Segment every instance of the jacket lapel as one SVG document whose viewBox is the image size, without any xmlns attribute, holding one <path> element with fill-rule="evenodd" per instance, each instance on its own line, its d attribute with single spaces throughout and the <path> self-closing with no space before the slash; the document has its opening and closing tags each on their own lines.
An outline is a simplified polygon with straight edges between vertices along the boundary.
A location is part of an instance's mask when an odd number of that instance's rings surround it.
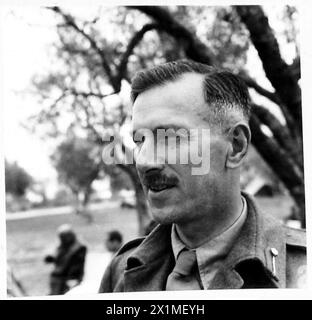
<svg viewBox="0 0 312 320">
<path fill-rule="evenodd" d="M 159 225 L 142 243 L 133 253 L 128 259 L 127 264 L 127 268 L 124 273 L 124 277 L 125 291 L 158 291 L 165 290 L 165 288 L 167 277 L 173 267 L 174 259 L 170 244 L 171 226 L 163 226 Z"/>
<path fill-rule="evenodd" d="M 169 273 L 172 268 L 172 261 L 170 261 L 169 256 L 164 259 L 159 259 L 147 265 L 143 265 L 139 267 L 130 270 L 126 270 L 124 274 L 125 284 L 125 292 L 142 291 L 160 291 L 165 290 L 166 281 Z"/>
<path fill-rule="evenodd" d="M 216 275 L 209 287 L 210 289 L 231 288 L 241 288 L 247 284 L 247 279 L 252 279 L 253 274 L 257 269 L 257 276 L 261 281 L 253 283 L 249 283 L 250 287 L 259 285 L 265 287 L 286 287 L 285 271 L 286 267 L 286 246 L 284 233 L 284 229 L 281 224 L 267 215 L 262 214 L 256 207 L 252 198 L 245 194 L 243 194 L 247 201 L 248 211 L 247 218 L 242 230 L 229 254 L 225 260 L 223 266 Z M 272 250 L 273 248 L 277 250 L 278 256 L 273 259 Z M 239 267 L 245 264 L 244 272 Z"/>
</svg>

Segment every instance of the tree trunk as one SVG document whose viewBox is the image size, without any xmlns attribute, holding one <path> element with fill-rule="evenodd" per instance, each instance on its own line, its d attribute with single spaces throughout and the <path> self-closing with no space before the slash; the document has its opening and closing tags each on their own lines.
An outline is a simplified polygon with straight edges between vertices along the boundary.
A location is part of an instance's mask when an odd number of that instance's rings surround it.
<svg viewBox="0 0 312 320">
<path fill-rule="evenodd" d="M 75 214 L 76 214 L 84 219 L 88 224 L 93 222 L 93 218 L 91 214 L 88 212 L 87 207 L 88 200 L 89 195 L 86 195 L 86 193 L 87 192 L 79 190 L 81 191 L 73 191 L 73 192 L 75 196 L 75 201 L 74 210 Z"/>
<path fill-rule="evenodd" d="M 253 113 L 250 120 L 250 126 L 252 133 L 252 142 L 258 151 L 264 159 L 270 166 L 288 190 L 293 198 L 299 209 L 299 216 L 302 226 L 305 227 L 305 205 L 304 182 L 304 174 L 300 167 L 297 164 L 281 147 L 274 138 L 269 137 L 262 132 L 261 127 L 261 123 L 257 116 Z"/>
<path fill-rule="evenodd" d="M 144 236 L 146 234 L 146 230 L 150 223 L 152 219 L 148 213 L 148 209 L 146 201 L 146 198 L 142 187 L 140 181 L 137 181 L 136 184 L 135 190 L 136 202 L 136 206 L 138 215 L 139 233 L 140 236 Z"/>
<path fill-rule="evenodd" d="M 282 58 L 280 52 L 278 43 L 270 26 L 267 18 L 260 6 L 236 6 L 236 10 L 249 31 L 251 40 L 257 50 L 267 77 L 281 99 L 285 104 L 294 117 L 298 125 L 300 135 L 301 133 L 302 120 L 301 109 L 301 91 L 297 81 L 297 77 L 293 75 L 292 69 Z"/>
<path fill-rule="evenodd" d="M 142 236 L 146 234 L 146 229 L 148 228 L 151 221 L 152 220 L 148 212 L 148 206 L 147 208 L 146 198 L 140 181 L 137 173 L 135 165 L 129 165 L 119 164 L 118 167 L 125 171 L 129 176 L 133 184 L 136 200 L 136 207 L 138 215 L 138 232 L 140 236 Z"/>
</svg>

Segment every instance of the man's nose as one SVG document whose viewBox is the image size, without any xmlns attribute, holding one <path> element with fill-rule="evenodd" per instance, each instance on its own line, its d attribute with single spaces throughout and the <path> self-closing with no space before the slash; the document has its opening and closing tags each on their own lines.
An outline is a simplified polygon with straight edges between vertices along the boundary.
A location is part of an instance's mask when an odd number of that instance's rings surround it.
<svg viewBox="0 0 312 320">
<path fill-rule="evenodd" d="M 137 170 L 141 173 L 144 173 L 152 169 L 156 169 L 161 170 L 163 169 L 165 164 L 164 159 L 162 159 L 161 155 L 158 155 L 157 152 L 156 148 L 153 143 L 146 141 L 145 141 L 142 146 L 140 150 L 138 151 L 136 159 L 136 166 Z"/>
</svg>

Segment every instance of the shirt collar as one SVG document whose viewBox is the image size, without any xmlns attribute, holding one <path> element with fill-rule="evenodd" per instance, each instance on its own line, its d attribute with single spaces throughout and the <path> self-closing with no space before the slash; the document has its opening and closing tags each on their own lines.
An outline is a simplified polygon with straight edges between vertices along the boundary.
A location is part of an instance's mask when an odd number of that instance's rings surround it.
<svg viewBox="0 0 312 320">
<path fill-rule="evenodd" d="M 236 237 L 246 218 L 247 214 L 247 204 L 245 199 L 242 195 L 243 208 L 241 213 L 239 217 L 223 232 L 212 239 L 209 240 L 194 250 L 196 251 L 199 267 L 200 268 L 202 264 L 206 264 L 205 261 L 211 261 L 215 257 L 226 255 L 230 249 Z M 173 224 L 171 231 L 171 242 L 174 255 L 176 261 L 180 252 L 185 248 L 187 248 L 180 238 L 176 230 L 175 224 Z"/>
</svg>

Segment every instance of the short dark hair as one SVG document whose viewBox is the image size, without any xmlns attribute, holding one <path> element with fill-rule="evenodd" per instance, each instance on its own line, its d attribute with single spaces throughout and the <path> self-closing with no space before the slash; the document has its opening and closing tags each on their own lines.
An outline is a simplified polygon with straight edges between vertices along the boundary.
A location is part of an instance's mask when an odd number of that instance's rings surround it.
<svg viewBox="0 0 312 320">
<path fill-rule="evenodd" d="M 235 109 L 241 111 L 245 119 L 249 122 L 250 112 L 250 100 L 247 86 L 243 80 L 238 76 L 226 70 L 183 59 L 181 60 L 165 63 L 154 67 L 150 69 L 143 70 L 136 73 L 132 80 L 131 87 L 131 97 L 133 104 L 139 94 L 147 90 L 156 86 L 160 86 L 179 79 L 183 74 L 190 73 L 195 73 L 204 75 L 203 88 L 205 101 L 210 105 L 215 117 L 215 121 L 219 123 L 224 121 L 225 112 L 231 109 Z"/>
<path fill-rule="evenodd" d="M 120 232 L 116 230 L 113 230 L 109 232 L 108 235 L 107 240 L 110 241 L 115 241 L 122 242 L 122 236 Z"/>
</svg>

